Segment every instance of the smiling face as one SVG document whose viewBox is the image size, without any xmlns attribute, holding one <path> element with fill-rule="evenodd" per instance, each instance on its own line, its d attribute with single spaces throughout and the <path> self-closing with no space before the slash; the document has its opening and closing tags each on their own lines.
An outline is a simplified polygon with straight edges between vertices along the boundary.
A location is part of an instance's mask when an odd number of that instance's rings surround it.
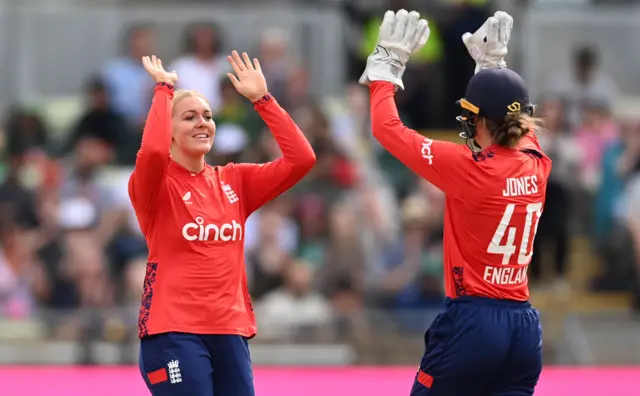
<svg viewBox="0 0 640 396">
<path fill-rule="evenodd" d="M 172 122 L 172 130 L 173 146 L 189 157 L 202 156 L 206 154 L 211 150 L 215 133 L 215 126 L 209 104 L 200 94 L 192 91 L 180 91 L 175 94 L 173 101 Z"/>
</svg>

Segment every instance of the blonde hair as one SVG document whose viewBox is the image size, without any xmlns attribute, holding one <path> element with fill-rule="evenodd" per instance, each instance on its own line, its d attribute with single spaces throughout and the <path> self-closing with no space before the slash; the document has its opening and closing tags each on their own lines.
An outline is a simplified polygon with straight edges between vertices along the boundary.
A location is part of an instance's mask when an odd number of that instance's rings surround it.
<svg viewBox="0 0 640 396">
<path fill-rule="evenodd" d="M 207 104 L 209 103 L 207 99 L 204 95 L 199 92 L 195 90 L 180 89 L 175 91 L 172 101 L 172 107 L 174 107 L 183 99 L 189 97 L 198 97 L 204 100 Z"/>
<path fill-rule="evenodd" d="M 515 113 L 507 115 L 502 123 L 498 124 L 490 120 L 486 119 L 486 125 L 492 138 L 495 143 L 503 147 L 512 148 L 516 146 L 520 139 L 528 133 L 537 131 L 543 124 L 542 120 L 524 113 Z"/>
</svg>

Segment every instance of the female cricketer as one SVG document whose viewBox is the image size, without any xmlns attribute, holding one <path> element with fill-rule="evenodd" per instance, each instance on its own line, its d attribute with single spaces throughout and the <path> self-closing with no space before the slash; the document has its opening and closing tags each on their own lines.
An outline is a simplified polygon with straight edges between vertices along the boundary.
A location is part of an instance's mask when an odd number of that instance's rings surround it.
<svg viewBox="0 0 640 396">
<path fill-rule="evenodd" d="M 216 130 L 210 106 L 205 98 L 195 91 L 173 91 L 178 78 L 177 73 L 165 71 L 159 58 L 143 58 L 144 67 L 157 84 L 134 169 L 129 182 L 129 196 L 150 250 L 139 317 L 140 369 L 146 385 L 154 396 L 251 396 L 255 395 L 251 363 L 247 340 L 256 335 L 256 323 L 248 290 L 244 261 L 244 222 L 252 212 L 290 188 L 307 174 L 315 163 L 315 154 L 300 129 L 269 93 L 258 61 L 235 51 L 227 58 L 234 71 L 227 75 L 238 92 L 250 100 L 274 136 L 282 152 L 282 158 L 263 164 L 229 164 L 222 166 L 209 166 L 204 158 L 214 143 Z"/>
<path fill-rule="evenodd" d="M 415 12 L 399 11 L 386 13 L 380 29 L 377 49 L 370 57 L 360 82 L 370 87 L 371 122 L 374 136 L 387 150 L 415 172 L 444 192 L 446 196 L 444 235 L 445 286 L 447 298 L 444 311 L 437 316 L 425 335 L 425 351 L 411 391 L 412 396 L 532 396 L 542 368 L 541 344 L 542 338 L 538 312 L 530 304 L 526 269 L 532 257 L 533 242 L 545 199 L 546 186 L 552 161 L 541 151 L 536 134 L 537 123 L 525 84 L 521 77 L 507 68 L 504 61 L 513 21 L 507 13 L 497 12 L 474 34 L 464 34 L 463 41 L 477 64 L 476 73 L 468 83 L 465 97 L 459 101 L 462 113 L 457 119 L 467 146 L 429 139 L 404 126 L 399 118 L 394 99 L 395 89 L 403 88 L 402 75 L 409 57 L 428 37 L 428 24 Z"/>
</svg>

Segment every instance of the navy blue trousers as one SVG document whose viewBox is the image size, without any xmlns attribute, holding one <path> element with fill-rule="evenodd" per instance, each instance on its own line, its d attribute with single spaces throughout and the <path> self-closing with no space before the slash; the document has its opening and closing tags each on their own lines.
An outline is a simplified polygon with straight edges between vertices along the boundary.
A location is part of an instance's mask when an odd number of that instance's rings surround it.
<svg viewBox="0 0 640 396">
<path fill-rule="evenodd" d="M 425 350 L 410 396 L 532 396 L 542 369 L 542 333 L 538 312 L 527 302 L 497 300 L 478 297 L 461 297 L 453 300 L 448 299 L 444 311 L 437 316 L 425 335 Z"/>
<path fill-rule="evenodd" d="M 255 396 L 253 375 L 247 339 L 237 335 L 202 335 L 171 332 L 144 337 L 141 341 L 139 365 L 142 376 L 153 396 Z"/>
</svg>

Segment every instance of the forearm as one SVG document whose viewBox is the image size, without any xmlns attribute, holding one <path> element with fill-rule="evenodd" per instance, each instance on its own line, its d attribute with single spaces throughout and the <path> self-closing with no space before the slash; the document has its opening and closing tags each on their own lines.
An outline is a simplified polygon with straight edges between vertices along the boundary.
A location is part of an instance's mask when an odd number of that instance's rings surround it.
<svg viewBox="0 0 640 396">
<path fill-rule="evenodd" d="M 386 82 L 373 82 L 370 88 L 370 107 L 372 131 L 373 135 L 385 149 L 402 162 L 412 169 L 415 155 L 411 150 L 415 144 L 414 139 L 424 140 L 425 139 L 403 124 L 399 116 L 394 97 L 395 93 L 395 88 L 392 83 Z"/>
<path fill-rule="evenodd" d="M 173 86 L 161 83 L 156 85 L 155 91 L 151 107 L 146 122 L 143 133 L 141 148 L 138 155 L 159 153 L 168 157 L 171 143 L 171 116 L 173 93 L 174 93 Z"/>
<path fill-rule="evenodd" d="M 301 168 L 307 171 L 312 167 L 315 162 L 316 157 L 309 142 L 296 124 L 286 111 L 281 107 L 275 99 L 268 95 L 254 103 L 254 107 L 261 117 L 273 135 L 282 153 L 282 160 L 294 168 Z"/>
<path fill-rule="evenodd" d="M 129 183 L 129 194 L 136 211 L 141 215 L 148 216 L 154 207 L 155 198 L 162 183 L 170 160 L 171 134 L 171 118 L 173 91 L 173 86 L 166 84 L 157 84 L 151 108 L 144 128 L 141 147 L 137 155 L 135 167 Z"/>
</svg>

